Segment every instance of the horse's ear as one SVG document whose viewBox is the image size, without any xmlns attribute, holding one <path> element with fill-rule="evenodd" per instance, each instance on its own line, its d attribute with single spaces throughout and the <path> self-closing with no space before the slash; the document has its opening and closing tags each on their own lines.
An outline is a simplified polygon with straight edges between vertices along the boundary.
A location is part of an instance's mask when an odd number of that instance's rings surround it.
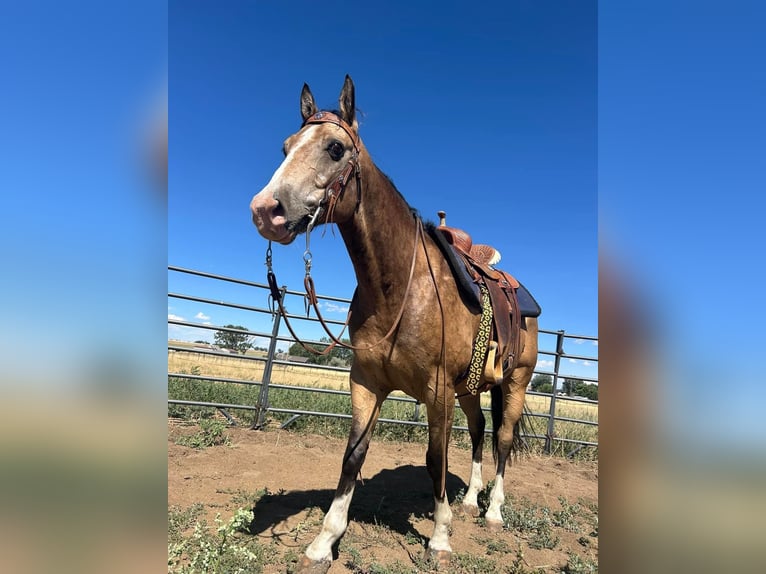
<svg viewBox="0 0 766 574">
<path fill-rule="evenodd" d="M 300 110 L 304 122 L 318 111 L 315 101 L 308 84 L 304 83 L 300 98 Z"/>
<path fill-rule="evenodd" d="M 354 129 L 357 129 L 355 106 L 354 85 L 352 80 L 349 75 L 346 75 L 343 87 L 340 94 L 339 101 L 339 105 L 342 118 L 346 123 Z"/>
</svg>

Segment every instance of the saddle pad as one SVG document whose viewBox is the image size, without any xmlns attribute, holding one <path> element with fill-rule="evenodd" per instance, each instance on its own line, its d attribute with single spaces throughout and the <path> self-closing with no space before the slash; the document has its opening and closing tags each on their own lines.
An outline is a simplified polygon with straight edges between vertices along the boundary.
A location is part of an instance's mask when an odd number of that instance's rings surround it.
<svg viewBox="0 0 766 574">
<path fill-rule="evenodd" d="M 426 224 L 426 228 L 430 235 L 435 241 L 448 262 L 458 286 L 458 290 L 465 305 L 473 312 L 477 314 L 482 311 L 480 290 L 478 285 L 471 279 L 460 256 L 456 253 L 453 247 L 449 244 L 444 236 L 431 222 Z"/>
<path fill-rule="evenodd" d="M 433 224 L 426 225 L 430 235 L 434 239 L 447 260 L 452 271 L 464 303 L 475 313 L 481 313 L 481 299 L 479 287 L 471 278 L 466 269 L 462 259 Z M 517 291 L 517 298 L 521 317 L 538 317 L 541 313 L 541 308 L 529 291 L 525 287 L 520 282 Z"/>
<path fill-rule="evenodd" d="M 521 315 L 523 317 L 537 318 L 541 313 L 541 308 L 534 298 L 524 285 L 519 282 L 519 287 L 517 290 L 517 298 Z"/>
</svg>

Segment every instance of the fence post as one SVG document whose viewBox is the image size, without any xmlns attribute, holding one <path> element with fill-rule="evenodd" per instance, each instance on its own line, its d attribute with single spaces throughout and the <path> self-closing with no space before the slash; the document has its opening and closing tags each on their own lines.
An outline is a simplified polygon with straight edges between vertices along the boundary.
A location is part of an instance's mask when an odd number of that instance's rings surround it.
<svg viewBox="0 0 766 574">
<path fill-rule="evenodd" d="M 556 352 L 554 366 L 553 386 L 549 409 L 549 414 L 546 434 L 545 449 L 546 454 L 551 454 L 553 447 L 553 439 L 555 431 L 554 427 L 555 421 L 556 400 L 557 396 L 557 388 L 559 376 L 560 361 L 563 354 L 564 330 L 557 331 Z"/>
<path fill-rule="evenodd" d="M 266 417 L 269 407 L 269 399 L 268 399 L 273 363 L 276 351 L 277 339 L 279 332 L 281 317 L 280 312 L 276 312 L 272 315 L 273 319 L 273 327 L 265 366 L 263 372 L 256 413 L 251 429 L 261 429 L 265 425 Z M 280 290 L 280 296 L 283 300 L 286 293 L 287 287 L 283 285 Z"/>
</svg>

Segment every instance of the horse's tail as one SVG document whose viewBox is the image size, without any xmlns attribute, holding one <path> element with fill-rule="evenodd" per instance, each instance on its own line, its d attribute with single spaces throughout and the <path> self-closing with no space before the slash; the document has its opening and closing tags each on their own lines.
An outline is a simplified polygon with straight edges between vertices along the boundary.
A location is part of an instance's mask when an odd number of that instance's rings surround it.
<svg viewBox="0 0 766 574">
<path fill-rule="evenodd" d="M 503 420 L 503 392 L 500 384 L 494 386 L 490 389 L 491 397 L 491 411 L 493 428 L 492 437 L 493 456 L 497 461 L 498 441 L 498 432 Z M 529 446 L 522 436 L 527 436 L 530 420 L 529 411 L 525 403 L 522 415 L 515 424 L 513 431 L 513 437 L 511 445 L 511 454 L 514 456 L 529 450 Z"/>
</svg>

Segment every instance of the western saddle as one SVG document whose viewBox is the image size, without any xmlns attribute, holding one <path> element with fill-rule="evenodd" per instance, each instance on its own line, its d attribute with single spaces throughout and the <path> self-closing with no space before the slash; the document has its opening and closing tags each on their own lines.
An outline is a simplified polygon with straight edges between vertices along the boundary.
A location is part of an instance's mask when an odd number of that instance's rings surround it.
<svg viewBox="0 0 766 574">
<path fill-rule="evenodd" d="M 473 395 L 487 390 L 503 380 L 503 374 L 506 369 L 513 370 L 518 362 L 520 351 L 521 314 L 517 294 L 520 284 L 512 275 L 493 267 L 500 259 L 500 253 L 490 245 L 474 244 L 470 235 L 463 230 L 446 226 L 446 212 L 438 211 L 440 225 L 435 227 L 463 265 L 471 281 L 479 287 L 482 317 L 475 343 L 466 383 L 466 391 Z"/>
</svg>

